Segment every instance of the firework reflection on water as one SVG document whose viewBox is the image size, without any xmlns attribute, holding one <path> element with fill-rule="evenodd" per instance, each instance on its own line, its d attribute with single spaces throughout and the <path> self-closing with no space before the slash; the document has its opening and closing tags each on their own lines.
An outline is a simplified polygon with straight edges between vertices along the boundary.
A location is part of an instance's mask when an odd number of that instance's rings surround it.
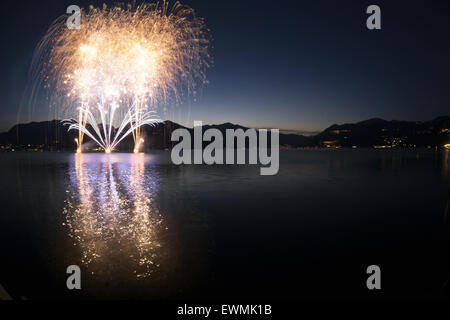
<svg viewBox="0 0 450 320">
<path fill-rule="evenodd" d="M 137 278 L 147 278 L 160 267 L 160 257 L 163 247 L 160 241 L 161 233 L 165 232 L 164 220 L 156 204 L 155 197 L 158 190 L 158 178 L 153 172 L 145 172 L 144 154 L 130 154 L 127 162 L 116 161 L 114 154 L 106 156 L 100 161 L 96 158 L 92 162 L 92 157 L 98 157 L 98 154 L 76 154 L 69 171 L 70 181 L 64 212 L 65 216 L 65 225 L 74 243 L 80 250 L 80 261 L 91 273 L 105 275 L 111 272 L 121 272 Z"/>
</svg>

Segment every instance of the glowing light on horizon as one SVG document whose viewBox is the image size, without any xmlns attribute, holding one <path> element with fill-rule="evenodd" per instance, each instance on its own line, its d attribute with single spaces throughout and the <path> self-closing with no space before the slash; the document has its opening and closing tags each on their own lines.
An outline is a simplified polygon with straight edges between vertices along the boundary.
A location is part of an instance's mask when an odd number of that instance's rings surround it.
<svg viewBox="0 0 450 320">
<path fill-rule="evenodd" d="M 142 144 L 144 143 L 144 139 L 140 138 L 139 142 L 137 143 L 134 149 L 134 153 L 139 153 L 139 149 Z"/>
</svg>

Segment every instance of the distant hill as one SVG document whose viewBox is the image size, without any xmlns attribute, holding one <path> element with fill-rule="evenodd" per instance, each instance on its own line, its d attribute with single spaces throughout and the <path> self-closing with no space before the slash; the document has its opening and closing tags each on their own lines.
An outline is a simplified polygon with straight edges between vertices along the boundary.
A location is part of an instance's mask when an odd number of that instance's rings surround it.
<svg viewBox="0 0 450 320">
<path fill-rule="evenodd" d="M 331 126 L 312 138 L 315 145 L 326 146 L 336 146 L 349 147 L 353 146 L 364 147 L 382 146 L 391 147 L 408 147 L 441 146 L 448 142 L 448 131 L 450 128 L 450 117 L 440 117 L 430 121 L 420 122 L 400 121 L 396 120 L 388 121 L 379 118 L 375 118 L 352 124 L 334 125 Z"/>
<path fill-rule="evenodd" d="M 0 134 L 0 145 L 5 146 L 9 145 L 18 149 L 36 148 L 48 150 L 72 150 L 76 147 L 75 140 L 78 136 L 78 131 L 74 130 L 68 131 L 68 126 L 63 124 L 57 120 L 51 120 L 53 121 L 34 122 L 23 124 L 14 125 L 9 131 Z M 145 147 L 149 149 L 162 149 L 171 147 L 170 135 L 172 131 L 183 126 L 170 121 L 165 121 L 153 126 L 143 126 L 141 133 L 145 141 Z M 128 135 L 119 145 L 119 149 L 133 149 L 134 144 L 132 136 Z M 94 147 L 96 146 L 86 134 L 84 138 L 84 143 L 90 144 Z"/>
<path fill-rule="evenodd" d="M 441 146 L 448 142 L 448 137 L 450 126 L 450 117 L 440 117 L 430 121 L 421 122 L 399 121 L 395 120 L 389 121 L 377 118 L 351 124 L 333 125 L 316 135 L 312 136 L 305 136 L 294 134 L 286 134 L 280 133 L 280 145 L 286 147 L 300 148 L 305 147 L 387 147 L 408 147 Z M 68 127 L 57 120 L 37 122 L 16 125 L 6 132 L 0 133 L 0 145 L 5 149 L 13 148 L 18 149 L 71 150 L 75 148 L 74 140 L 77 136 L 77 131 L 67 131 Z M 144 126 L 142 132 L 145 142 L 144 149 L 170 149 L 174 144 L 170 138 L 172 133 L 175 129 L 184 127 L 172 121 L 165 121 L 153 126 Z M 240 125 L 229 123 L 214 125 L 203 125 L 203 131 L 213 127 L 225 134 L 226 129 L 249 129 Z M 119 144 L 119 150 L 133 150 L 133 138 L 129 136 Z M 85 143 L 89 143 L 89 138 L 85 136 Z M 192 127 L 187 129 L 193 131 Z"/>
</svg>

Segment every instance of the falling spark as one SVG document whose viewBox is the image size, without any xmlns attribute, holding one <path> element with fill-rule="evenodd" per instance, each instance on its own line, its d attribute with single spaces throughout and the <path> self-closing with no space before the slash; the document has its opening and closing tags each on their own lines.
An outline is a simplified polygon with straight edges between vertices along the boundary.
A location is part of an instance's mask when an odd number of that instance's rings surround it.
<svg viewBox="0 0 450 320">
<path fill-rule="evenodd" d="M 67 116 L 63 123 L 69 124 L 69 130 L 78 130 L 77 151 L 81 153 L 84 135 L 88 136 L 107 152 L 111 152 L 127 136 L 132 134 L 135 144 L 134 151 L 138 152 L 143 140 L 141 136 L 141 127 L 146 124 L 153 125 L 159 122 L 155 109 L 173 96 L 178 102 L 182 96 L 181 91 L 195 94 L 197 83 L 206 83 L 205 71 L 211 61 L 208 51 L 209 42 L 208 33 L 203 19 L 196 17 L 193 10 L 176 2 L 172 8 L 165 2 L 136 5 L 119 4 L 109 8 L 105 5 L 101 8 L 90 7 L 86 10 L 82 10 L 81 29 L 70 29 L 66 27 L 67 16 L 60 17 L 52 24 L 47 33 L 38 46 L 33 61 L 33 75 L 37 87 L 43 84 L 50 92 L 51 103 L 63 107 Z"/>
</svg>

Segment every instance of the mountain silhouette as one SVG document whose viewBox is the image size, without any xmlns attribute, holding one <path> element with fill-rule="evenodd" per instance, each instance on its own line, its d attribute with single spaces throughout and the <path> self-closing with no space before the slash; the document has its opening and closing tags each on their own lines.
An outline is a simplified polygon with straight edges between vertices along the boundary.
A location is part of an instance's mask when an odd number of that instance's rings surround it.
<svg viewBox="0 0 450 320">
<path fill-rule="evenodd" d="M 378 118 L 369 119 L 364 121 L 339 125 L 335 124 L 315 136 L 306 136 L 294 134 L 279 134 L 280 146 L 297 148 L 308 147 L 372 147 L 376 146 L 391 147 L 416 147 L 441 146 L 449 141 L 450 116 L 443 116 L 430 121 L 419 122 L 394 120 L 388 121 Z M 11 148 L 22 149 L 36 148 L 47 150 L 74 150 L 76 146 L 74 140 L 78 135 L 77 130 L 67 131 L 68 127 L 57 120 L 36 122 L 15 125 L 9 131 L 0 133 L 0 145 L 5 149 Z M 171 149 L 176 142 L 171 142 L 171 133 L 178 128 L 185 128 L 181 125 L 168 120 L 158 123 L 154 126 L 145 126 L 140 130 L 144 141 L 144 150 L 151 149 Z M 211 128 L 218 129 L 224 136 L 227 129 L 238 129 L 247 130 L 248 128 L 240 125 L 227 122 L 222 124 L 203 126 L 203 131 Z M 133 150 L 134 143 L 131 134 L 118 145 L 118 150 Z M 85 135 L 84 144 L 94 147 L 94 143 Z M 191 131 L 191 137 L 194 128 L 186 128 Z"/>
</svg>

